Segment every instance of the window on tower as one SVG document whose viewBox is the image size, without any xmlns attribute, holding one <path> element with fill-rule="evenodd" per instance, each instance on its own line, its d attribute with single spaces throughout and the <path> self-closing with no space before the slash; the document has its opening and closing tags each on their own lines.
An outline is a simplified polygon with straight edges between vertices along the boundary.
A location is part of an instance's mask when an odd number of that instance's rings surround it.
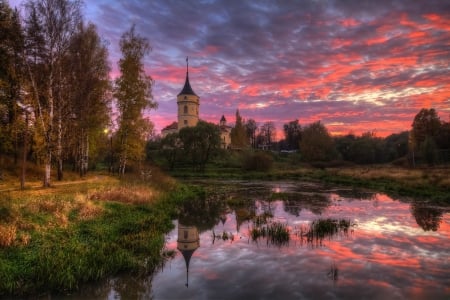
<svg viewBox="0 0 450 300">
<path fill-rule="evenodd" d="M 188 125 L 188 121 L 186 120 L 184 120 L 184 125 L 187 126 Z"/>
<path fill-rule="evenodd" d="M 186 104 L 184 107 L 184 114 L 187 114 L 188 112 L 188 108 Z"/>
</svg>

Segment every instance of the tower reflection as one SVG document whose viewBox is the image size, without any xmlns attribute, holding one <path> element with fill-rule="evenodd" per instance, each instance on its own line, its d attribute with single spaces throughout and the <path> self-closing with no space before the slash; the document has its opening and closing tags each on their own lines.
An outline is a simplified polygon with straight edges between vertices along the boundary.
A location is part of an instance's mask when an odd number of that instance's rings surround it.
<svg viewBox="0 0 450 300">
<path fill-rule="evenodd" d="M 179 223 L 178 228 L 177 249 L 181 252 L 184 258 L 186 265 L 186 288 L 189 284 L 189 266 L 190 260 L 192 256 L 196 249 L 200 247 L 199 238 L 199 234 L 198 230 L 196 226 L 189 226 L 183 225 Z"/>
</svg>

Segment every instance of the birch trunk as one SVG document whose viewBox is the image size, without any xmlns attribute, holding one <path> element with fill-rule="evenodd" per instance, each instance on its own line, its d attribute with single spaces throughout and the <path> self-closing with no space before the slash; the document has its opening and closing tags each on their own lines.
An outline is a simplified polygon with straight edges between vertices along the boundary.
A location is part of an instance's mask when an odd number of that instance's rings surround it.
<svg viewBox="0 0 450 300">
<path fill-rule="evenodd" d="M 52 147 L 51 149 L 52 142 L 54 111 L 54 102 L 52 86 L 53 86 L 53 72 L 51 71 L 49 75 L 48 101 L 48 120 L 47 129 L 45 132 L 45 156 L 44 161 L 45 171 L 43 181 L 43 187 L 50 187 L 51 181 L 51 171 L 52 151 Z"/>
<path fill-rule="evenodd" d="M 57 136 L 57 154 L 56 152 L 57 158 L 57 178 L 60 182 L 63 178 L 63 169 L 62 148 L 62 117 L 61 108 L 59 105 L 58 112 L 58 124 L 57 131 L 58 129 Z"/>
</svg>

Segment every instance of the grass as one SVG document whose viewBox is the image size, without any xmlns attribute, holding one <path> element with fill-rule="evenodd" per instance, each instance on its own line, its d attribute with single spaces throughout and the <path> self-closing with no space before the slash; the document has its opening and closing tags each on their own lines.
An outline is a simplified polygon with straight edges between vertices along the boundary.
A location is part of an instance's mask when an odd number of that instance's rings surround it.
<svg viewBox="0 0 450 300">
<path fill-rule="evenodd" d="M 319 245 L 326 238 L 330 239 L 340 233 L 347 235 L 351 227 L 357 226 L 348 219 L 336 219 L 328 218 L 326 219 L 318 219 L 313 221 L 306 229 L 302 227 L 297 233 L 297 234 L 301 239 L 306 238 L 307 243 Z"/>
<path fill-rule="evenodd" d="M 55 182 L 51 189 L 42 189 L 39 182 L 29 182 L 23 192 L 11 185 L 0 193 L 0 296 L 21 296 L 54 293 L 67 293 L 80 287 L 83 283 L 95 281 L 122 272 L 129 272 L 138 276 L 151 272 L 161 264 L 168 255 L 163 251 L 164 241 L 164 234 L 172 228 L 172 219 L 176 217 L 180 206 L 188 199 L 199 197 L 199 190 L 183 186 L 157 172 L 153 172 L 152 182 L 145 182 L 140 178 L 130 177 L 120 181 L 113 177 L 98 173 L 91 175 L 84 179 L 68 180 L 60 183 Z"/>
<path fill-rule="evenodd" d="M 279 246 L 288 245 L 290 238 L 290 233 L 287 225 L 279 222 L 271 222 L 270 218 L 273 217 L 269 214 L 265 214 L 253 217 L 253 222 L 254 226 L 250 231 L 250 235 L 253 241 L 255 242 L 262 238 L 266 239 L 267 243 L 268 244 Z"/>
</svg>

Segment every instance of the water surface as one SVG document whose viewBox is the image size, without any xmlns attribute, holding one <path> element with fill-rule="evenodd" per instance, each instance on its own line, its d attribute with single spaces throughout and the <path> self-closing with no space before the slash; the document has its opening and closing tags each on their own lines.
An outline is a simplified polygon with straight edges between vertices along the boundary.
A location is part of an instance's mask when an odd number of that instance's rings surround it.
<svg viewBox="0 0 450 300">
<path fill-rule="evenodd" d="M 296 182 L 261 182 L 257 183 L 237 182 L 208 182 L 208 189 L 211 193 L 207 202 L 187 205 L 174 222 L 175 228 L 167 236 L 166 251 L 173 252 L 174 256 L 151 278 L 135 279 L 126 276 L 109 280 L 101 287 L 97 287 L 98 296 L 111 299 L 127 298 L 158 299 L 450 299 L 450 208 L 404 199 L 394 199 L 384 194 Z M 289 243 L 274 243 L 264 238 L 254 240 L 251 235 L 257 216 L 264 215 L 269 224 L 278 223 L 284 224 L 289 231 Z M 308 240 L 305 234 L 313 221 L 328 220 L 346 220 L 351 226 L 346 230 L 340 230 L 323 238 Z M 192 244 L 196 239 L 198 235 L 198 244 Z"/>
</svg>

